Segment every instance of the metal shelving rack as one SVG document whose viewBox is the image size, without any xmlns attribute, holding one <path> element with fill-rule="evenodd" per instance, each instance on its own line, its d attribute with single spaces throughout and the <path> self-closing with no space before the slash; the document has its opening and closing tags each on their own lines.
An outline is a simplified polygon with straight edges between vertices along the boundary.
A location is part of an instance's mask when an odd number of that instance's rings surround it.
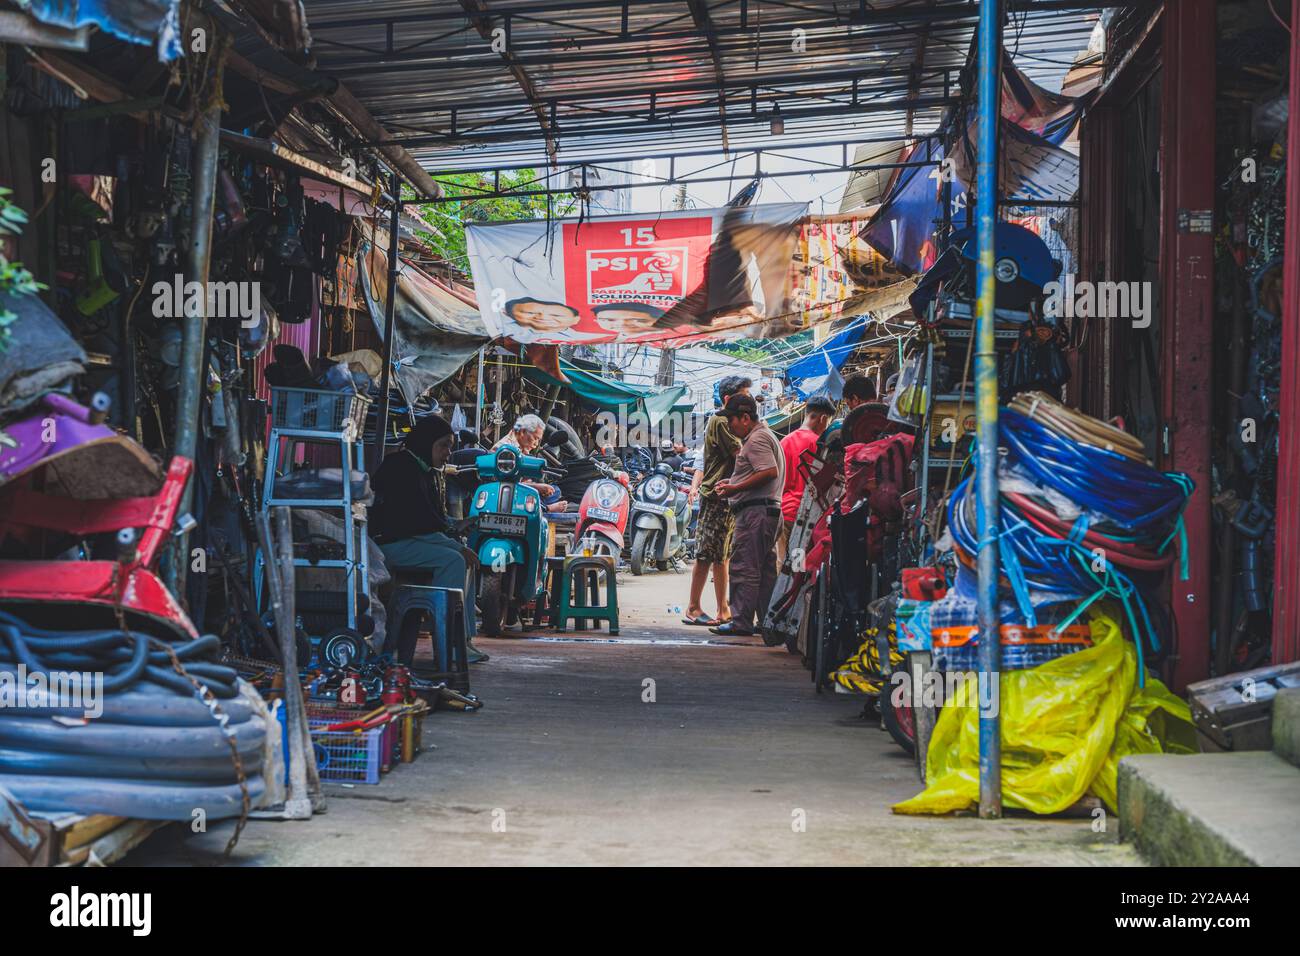
<svg viewBox="0 0 1300 956">
<path fill-rule="evenodd" d="M 936 402 L 966 400 L 974 410 L 974 382 L 968 382 L 965 395 L 955 392 L 935 396 L 933 386 L 934 342 L 926 344 L 925 380 L 926 407 L 921 427 L 921 453 L 918 476 L 920 491 L 920 514 L 924 515 L 928 508 L 930 469 L 960 469 L 967 457 L 931 457 L 930 438 L 932 414 Z M 941 338 L 947 341 L 966 343 L 972 337 L 974 324 L 971 304 L 949 299 L 942 304 L 942 318 L 961 319 L 971 323 L 965 327 L 947 327 L 936 323 L 936 303 L 931 302 L 929 316 L 931 326 Z M 995 309 L 995 318 L 998 322 L 1022 325 L 1030 321 L 1031 315 L 1027 312 L 1004 309 Z M 1005 343 L 1014 342 L 1021 334 L 1019 329 L 996 329 L 994 335 L 999 348 Z"/>
<path fill-rule="evenodd" d="M 352 498 L 352 472 L 365 472 L 364 446 L 360 439 L 369 399 L 361 395 L 314 390 L 272 388 L 273 422 L 269 440 L 261 504 L 263 510 L 279 506 L 340 511 L 344 526 L 344 556 L 340 558 L 293 558 L 294 567 L 335 568 L 343 570 L 345 582 L 347 626 L 356 629 L 359 591 L 368 588 L 367 519 L 366 505 Z M 337 446 L 339 453 L 341 479 L 340 498 L 296 498 L 276 495 L 277 474 L 292 461 L 298 446 Z M 261 607 L 263 557 L 259 549 L 255 562 L 256 599 Z"/>
</svg>

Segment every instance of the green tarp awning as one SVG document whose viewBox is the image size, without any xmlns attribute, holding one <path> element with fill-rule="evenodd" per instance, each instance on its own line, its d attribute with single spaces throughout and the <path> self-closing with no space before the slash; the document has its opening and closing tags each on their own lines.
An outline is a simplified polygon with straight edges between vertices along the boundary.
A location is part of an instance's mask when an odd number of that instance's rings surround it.
<svg viewBox="0 0 1300 956">
<path fill-rule="evenodd" d="M 642 411 L 647 415 L 651 427 L 656 426 L 677 404 L 687 392 L 687 386 L 674 386 L 667 388 L 648 388 L 625 382 L 600 377 L 561 359 L 559 367 L 569 382 L 562 382 L 537 368 L 528 368 L 525 372 L 526 377 L 542 385 L 567 387 L 585 401 L 599 409 L 614 411 L 624 407 Z"/>
<path fill-rule="evenodd" d="M 780 432 L 784 430 L 788 430 L 795 424 L 797 420 L 801 420 L 805 407 L 802 402 L 787 409 L 779 409 L 765 416 L 765 423 L 775 431 Z"/>
</svg>

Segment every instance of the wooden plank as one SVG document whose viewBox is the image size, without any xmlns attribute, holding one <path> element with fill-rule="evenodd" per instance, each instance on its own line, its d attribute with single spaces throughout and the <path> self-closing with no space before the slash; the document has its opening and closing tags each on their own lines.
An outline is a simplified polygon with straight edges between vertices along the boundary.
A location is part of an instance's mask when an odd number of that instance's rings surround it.
<svg viewBox="0 0 1300 956">
<path fill-rule="evenodd" d="M 393 141 L 392 135 L 376 122 L 364 105 L 341 83 L 338 88 L 327 100 L 342 118 L 384 155 L 390 164 L 395 168 L 427 199 L 434 199 L 442 196 L 442 189 L 407 151 L 404 147 Z"/>
<path fill-rule="evenodd" d="M 89 27 L 85 26 L 73 29 L 42 23 L 20 12 L 0 11 L 0 42 L 11 43 L 19 45 L 79 51 L 88 50 Z"/>
<path fill-rule="evenodd" d="M 33 62 L 37 67 L 76 88 L 80 95 L 103 102 L 114 102 L 131 98 L 129 92 L 114 80 L 94 69 L 64 56 L 50 53 L 33 56 Z"/>
<path fill-rule="evenodd" d="M 227 130 L 221 130 L 221 142 L 226 147 L 255 157 L 270 165 L 306 172 L 316 178 L 325 180 L 366 195 L 373 194 L 373 185 L 346 175 L 272 141 L 249 136 Z"/>
<path fill-rule="evenodd" d="M 119 818 L 107 818 L 117 821 L 117 825 L 93 842 L 71 849 L 65 848 L 60 860 L 61 865 L 105 866 L 118 861 L 160 828 L 167 825 L 169 821 L 142 820 Z"/>
<path fill-rule="evenodd" d="M 71 826 L 60 830 L 63 848 L 65 852 L 91 843 L 120 826 L 128 818 L 104 814 L 95 814 L 78 818 Z"/>
<path fill-rule="evenodd" d="M 1186 691 L 1193 719 L 1205 751 L 1228 750 L 1268 750 L 1272 747 L 1271 728 L 1273 700 L 1279 690 L 1300 686 L 1300 662 L 1262 667 L 1189 684 Z"/>
<path fill-rule="evenodd" d="M 32 818 L 14 796 L 0 787 L 0 866 L 31 866 L 48 865 L 40 861 L 49 856 L 52 832 L 48 823 Z"/>
</svg>

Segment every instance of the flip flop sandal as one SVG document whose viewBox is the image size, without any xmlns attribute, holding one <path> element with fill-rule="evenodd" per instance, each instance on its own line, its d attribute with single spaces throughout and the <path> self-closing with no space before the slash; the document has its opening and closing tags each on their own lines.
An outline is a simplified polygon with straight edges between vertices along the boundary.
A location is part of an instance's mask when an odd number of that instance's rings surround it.
<svg viewBox="0 0 1300 956">
<path fill-rule="evenodd" d="M 710 627 L 719 626 L 721 622 L 715 619 L 711 619 L 704 615 L 701 615 L 693 619 L 682 618 L 682 623 L 691 626 L 701 626 Z"/>
</svg>

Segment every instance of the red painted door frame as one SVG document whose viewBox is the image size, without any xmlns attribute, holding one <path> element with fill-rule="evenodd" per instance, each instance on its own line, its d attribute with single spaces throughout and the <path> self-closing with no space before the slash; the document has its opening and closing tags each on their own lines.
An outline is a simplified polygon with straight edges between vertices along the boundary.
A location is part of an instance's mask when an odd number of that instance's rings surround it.
<svg viewBox="0 0 1300 956">
<path fill-rule="evenodd" d="M 1279 404 L 1280 416 L 1276 512 L 1272 661 L 1278 663 L 1300 660 L 1300 434 L 1295 426 L 1295 411 L 1300 401 L 1300 222 L 1300 120 L 1295 111 L 1295 104 L 1300 103 L 1300 46 L 1293 32 L 1300 21 L 1300 0 L 1292 0 L 1291 21 L 1293 33 L 1290 54 L 1290 101 L 1292 109 L 1288 132 L 1286 201 L 1284 287 L 1282 322 L 1282 361 Z"/>
<path fill-rule="evenodd" d="M 1166 2 L 1163 13 L 1163 124 L 1161 136 L 1161 395 L 1163 426 L 1162 464 L 1166 469 L 1186 472 L 1197 486 L 1185 513 L 1190 579 L 1172 581 L 1170 594 L 1177 644 L 1170 674 L 1175 690 L 1210 676 L 1210 568 L 1213 543 L 1211 513 L 1211 452 L 1213 344 L 1213 234 L 1215 134 L 1215 42 L 1217 34 L 1215 0 L 1180 0 Z"/>
</svg>

